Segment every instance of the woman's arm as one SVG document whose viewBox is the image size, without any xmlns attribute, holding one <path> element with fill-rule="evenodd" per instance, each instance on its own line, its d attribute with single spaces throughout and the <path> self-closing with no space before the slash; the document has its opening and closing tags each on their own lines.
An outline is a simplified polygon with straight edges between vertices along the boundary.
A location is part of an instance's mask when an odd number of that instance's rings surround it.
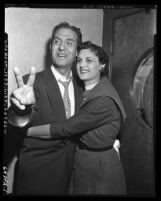
<svg viewBox="0 0 161 201">
<path fill-rule="evenodd" d="M 44 124 L 46 125 L 42 125 L 28 128 L 27 135 L 27 136 L 32 137 L 39 138 L 48 139 L 52 138 L 52 137 L 50 133 L 50 124 Z"/>
<path fill-rule="evenodd" d="M 110 98 L 106 96 L 102 97 L 98 97 L 90 101 L 83 106 L 78 113 L 67 120 L 61 123 L 53 122 L 51 125 L 49 124 L 32 127 L 28 129 L 27 136 L 47 139 L 51 138 L 55 139 L 60 138 L 71 137 L 73 136 L 82 134 L 88 131 L 96 128 L 104 124 L 108 124 L 115 120 L 118 120 L 119 116 L 118 110 L 114 102 L 111 98 Z"/>
</svg>

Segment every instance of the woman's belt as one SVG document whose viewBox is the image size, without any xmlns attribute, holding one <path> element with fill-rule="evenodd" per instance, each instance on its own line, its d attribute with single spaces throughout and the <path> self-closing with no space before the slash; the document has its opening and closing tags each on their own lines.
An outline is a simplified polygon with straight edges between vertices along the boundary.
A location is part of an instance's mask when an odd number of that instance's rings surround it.
<svg viewBox="0 0 161 201">
<path fill-rule="evenodd" d="M 85 144 L 81 142 L 78 143 L 78 148 L 82 150 L 94 151 L 98 152 L 101 151 L 105 151 L 109 150 L 113 148 L 113 145 L 108 146 L 104 147 L 100 147 L 96 148 L 92 147 L 89 147 Z"/>
</svg>

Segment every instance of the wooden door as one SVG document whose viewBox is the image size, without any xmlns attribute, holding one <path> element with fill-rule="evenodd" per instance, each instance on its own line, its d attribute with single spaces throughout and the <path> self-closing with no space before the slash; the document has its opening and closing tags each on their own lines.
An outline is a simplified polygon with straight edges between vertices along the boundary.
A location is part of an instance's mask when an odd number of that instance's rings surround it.
<svg viewBox="0 0 161 201">
<path fill-rule="evenodd" d="M 154 174 L 155 176 L 154 167 L 154 136 L 153 127 L 144 117 L 140 115 L 135 103 L 132 93 L 136 73 L 138 72 L 138 68 L 143 58 L 154 46 L 154 36 L 156 28 L 156 9 L 144 10 L 146 9 L 125 9 L 125 11 L 121 10 L 120 11 L 115 9 L 109 12 L 107 11 L 104 12 L 103 46 L 110 55 L 111 65 L 111 80 L 118 92 L 123 102 L 127 115 L 127 120 L 124 129 L 121 148 L 120 152 L 125 171 L 128 195 L 154 196 Z M 148 84 L 148 92 L 145 96 L 147 99 L 147 94 L 150 101 L 146 107 L 150 108 L 151 113 L 153 113 L 152 107 L 153 101 L 153 75 L 151 72 L 149 84 L 147 81 L 146 87 Z"/>
</svg>

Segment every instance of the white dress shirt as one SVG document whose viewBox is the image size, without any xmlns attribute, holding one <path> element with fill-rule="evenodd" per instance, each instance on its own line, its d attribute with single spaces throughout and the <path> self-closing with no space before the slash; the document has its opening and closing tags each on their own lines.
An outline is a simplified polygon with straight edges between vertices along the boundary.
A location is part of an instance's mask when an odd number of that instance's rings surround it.
<svg viewBox="0 0 161 201">
<path fill-rule="evenodd" d="M 54 76 L 57 81 L 62 97 L 63 99 L 64 91 L 65 90 L 63 85 L 58 80 L 60 79 L 62 81 L 67 81 L 67 78 L 58 72 L 54 66 L 52 64 L 51 69 L 52 71 Z M 73 82 L 71 79 L 71 83 L 70 81 L 68 89 L 69 91 L 69 96 L 71 104 L 71 116 L 73 116 L 75 112 L 75 102 L 74 89 Z M 70 77 L 72 77 L 72 72 L 71 70 Z"/>
</svg>

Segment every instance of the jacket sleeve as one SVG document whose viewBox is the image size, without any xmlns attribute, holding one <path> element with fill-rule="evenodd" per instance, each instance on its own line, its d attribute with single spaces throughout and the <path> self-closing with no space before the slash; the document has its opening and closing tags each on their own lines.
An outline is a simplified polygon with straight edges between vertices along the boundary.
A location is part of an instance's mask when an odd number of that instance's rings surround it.
<svg viewBox="0 0 161 201">
<path fill-rule="evenodd" d="M 109 124 L 113 121 L 119 118 L 119 113 L 117 107 L 112 99 L 106 96 L 102 96 L 104 97 L 98 97 L 88 102 L 81 107 L 78 113 L 62 123 L 58 123 L 56 122 L 52 123 L 50 127 L 50 131 L 52 138 L 56 139 L 57 138 L 67 137 L 71 137 L 82 134 L 98 127 L 102 125 Z"/>
</svg>

